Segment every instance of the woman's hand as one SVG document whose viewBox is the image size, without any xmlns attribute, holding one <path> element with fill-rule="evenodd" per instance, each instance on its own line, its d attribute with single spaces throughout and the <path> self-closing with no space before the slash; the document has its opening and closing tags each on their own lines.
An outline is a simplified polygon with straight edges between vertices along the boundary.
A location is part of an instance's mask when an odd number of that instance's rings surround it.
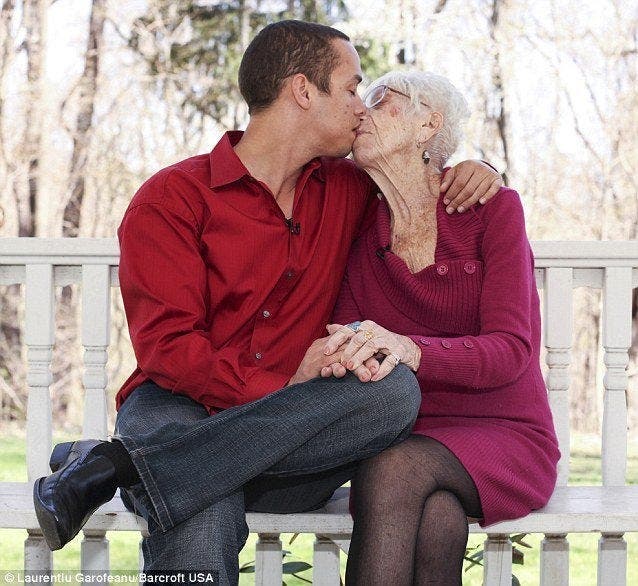
<svg viewBox="0 0 638 586">
<path fill-rule="evenodd" d="M 369 382 L 378 371 L 380 367 L 380 363 L 376 357 L 372 357 L 367 360 L 359 367 L 353 370 L 353 372 L 361 382 Z M 326 377 L 335 376 L 337 379 L 343 377 L 348 371 L 339 360 L 321 369 L 321 376 Z M 337 350 L 336 354 L 339 355 L 341 351 Z M 341 347 L 344 349 L 345 345 Z"/>
<path fill-rule="evenodd" d="M 447 213 L 452 213 L 456 210 L 462 212 L 468 209 L 477 202 L 483 204 L 490 200 L 504 184 L 501 175 L 494 169 L 482 161 L 468 160 L 458 164 L 447 171 L 441 183 L 440 190 L 445 193 L 444 201 Z"/>
<path fill-rule="evenodd" d="M 400 363 L 404 363 L 415 372 L 420 364 L 421 350 L 409 337 L 394 333 L 382 327 L 370 320 L 366 320 L 357 325 L 356 330 L 349 326 L 342 326 L 338 324 L 331 324 L 327 328 L 330 335 L 324 347 L 325 356 L 334 356 L 342 347 L 340 363 L 345 369 L 356 372 L 363 367 L 368 368 L 375 365 L 368 360 L 376 359 L 378 355 L 385 355 L 377 370 L 369 380 L 376 381 L 381 380 L 395 367 Z M 335 368 L 334 364 L 332 368 L 333 373 Z"/>
</svg>

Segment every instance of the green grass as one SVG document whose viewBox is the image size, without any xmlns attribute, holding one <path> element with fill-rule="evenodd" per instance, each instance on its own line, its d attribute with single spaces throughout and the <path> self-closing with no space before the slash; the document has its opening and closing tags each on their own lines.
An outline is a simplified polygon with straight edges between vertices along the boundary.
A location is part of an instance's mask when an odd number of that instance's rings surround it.
<svg viewBox="0 0 638 586">
<path fill-rule="evenodd" d="M 570 583 L 579 586 L 596 586 L 597 550 L 598 534 L 570 534 L 568 538 L 570 546 Z M 595 484 L 600 482 L 600 469 L 599 448 L 596 439 L 590 436 L 575 436 L 572 446 L 571 479 L 572 484 Z M 0 481 L 26 481 L 26 466 L 23 435 L 15 434 L 0 436 Z M 138 564 L 138 550 L 140 535 L 134 532 L 109 532 L 107 536 L 110 548 L 111 572 L 115 574 L 136 569 Z M 23 547 L 27 534 L 24 530 L 0 529 L 0 584 L 5 584 L 4 571 L 21 570 L 24 565 Z M 525 550 L 524 566 L 514 565 L 514 572 L 523 586 L 538 584 L 540 543 L 543 535 L 530 535 L 525 540 L 532 548 Z M 281 538 L 284 550 L 291 551 L 286 561 L 305 561 L 312 564 L 312 553 L 313 535 L 301 535 L 290 545 L 291 534 L 283 534 Z M 55 570 L 79 571 L 80 547 L 82 537 L 78 536 L 74 541 L 53 555 Z M 628 545 L 628 584 L 638 583 L 638 533 L 625 535 Z M 638 440 L 629 445 L 628 482 L 638 485 Z M 240 555 L 240 565 L 254 561 L 256 535 L 252 535 Z M 464 584 L 468 586 L 480 586 L 482 582 L 482 569 L 474 567 L 465 574 Z M 245 586 L 254 583 L 254 574 L 241 574 L 240 585 Z M 480 546 L 484 539 L 483 535 L 471 535 L 468 546 Z M 308 582 L 285 575 L 286 584 L 300 586 Z M 312 580 L 312 569 L 299 574 L 307 580 Z M 54 442 L 67 440 L 69 437 L 56 437 Z M 345 571 L 345 556 L 342 555 L 342 570 Z"/>
</svg>

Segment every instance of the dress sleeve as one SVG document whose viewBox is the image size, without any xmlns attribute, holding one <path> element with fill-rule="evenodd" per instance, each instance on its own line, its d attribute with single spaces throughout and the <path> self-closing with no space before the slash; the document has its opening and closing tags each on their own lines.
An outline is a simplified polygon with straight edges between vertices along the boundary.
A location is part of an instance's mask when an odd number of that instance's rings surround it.
<svg viewBox="0 0 638 586">
<path fill-rule="evenodd" d="M 121 251 L 119 278 L 132 343 L 139 367 L 146 376 L 164 388 L 189 397 L 210 409 L 228 407 L 253 401 L 285 385 L 290 376 L 241 364 L 240 349 L 230 347 L 216 348 L 211 343 L 206 329 L 213 317 L 207 309 L 207 269 L 200 252 L 199 226 L 187 209 L 175 209 L 162 203 L 141 203 L 128 210 L 118 233 Z"/>
<path fill-rule="evenodd" d="M 500 193 L 484 207 L 482 219 L 485 229 L 482 244 L 484 274 L 480 305 L 480 335 L 448 338 L 413 335 L 409 336 L 421 349 L 421 362 L 416 376 L 424 382 L 433 380 L 477 388 L 497 387 L 512 382 L 525 371 L 532 355 L 532 322 L 541 318 L 535 314 L 537 305 L 532 303 L 532 296 L 536 294 L 533 266 L 533 256 L 526 234 L 523 210 L 518 193 L 509 189 L 502 189 Z"/>
</svg>

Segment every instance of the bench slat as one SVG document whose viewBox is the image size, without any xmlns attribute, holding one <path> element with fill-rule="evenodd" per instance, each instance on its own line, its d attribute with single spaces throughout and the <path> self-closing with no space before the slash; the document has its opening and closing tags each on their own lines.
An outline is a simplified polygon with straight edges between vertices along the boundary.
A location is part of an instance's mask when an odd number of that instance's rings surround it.
<svg viewBox="0 0 638 586">
<path fill-rule="evenodd" d="M 614 487 L 610 489 L 600 486 L 571 486 L 557 488 L 547 506 L 523 518 L 499 523 L 483 529 L 476 522 L 470 525 L 470 532 L 494 534 L 533 533 L 559 534 L 575 532 L 597 532 L 613 534 L 638 531 L 638 486 Z M 348 511 L 348 488 L 341 488 L 325 509 L 292 515 L 261 513 L 249 513 L 247 517 L 251 532 L 264 533 L 286 533 L 295 532 L 343 535 L 352 531 L 352 521 Z M 1 483 L 0 488 L 0 527 L 37 529 L 38 527 L 32 505 L 31 486 L 26 483 Z M 146 530 L 146 522 L 126 510 L 120 499 L 116 498 L 101 507 L 86 525 L 87 529 L 98 530 Z"/>
</svg>

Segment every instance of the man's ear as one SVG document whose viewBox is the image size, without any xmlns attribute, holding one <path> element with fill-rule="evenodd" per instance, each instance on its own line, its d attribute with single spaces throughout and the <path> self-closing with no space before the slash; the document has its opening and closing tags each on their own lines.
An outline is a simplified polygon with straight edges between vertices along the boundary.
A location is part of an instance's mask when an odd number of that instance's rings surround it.
<svg viewBox="0 0 638 586">
<path fill-rule="evenodd" d="M 305 110 L 309 109 L 311 100 L 312 90 L 312 85 L 304 74 L 299 73 L 292 76 L 290 83 L 290 88 L 292 95 L 298 106 Z"/>
<path fill-rule="evenodd" d="M 418 136 L 418 142 L 425 144 L 431 137 L 438 133 L 442 126 L 443 120 L 442 114 L 436 111 L 428 113 L 426 120 L 421 125 Z"/>
</svg>

